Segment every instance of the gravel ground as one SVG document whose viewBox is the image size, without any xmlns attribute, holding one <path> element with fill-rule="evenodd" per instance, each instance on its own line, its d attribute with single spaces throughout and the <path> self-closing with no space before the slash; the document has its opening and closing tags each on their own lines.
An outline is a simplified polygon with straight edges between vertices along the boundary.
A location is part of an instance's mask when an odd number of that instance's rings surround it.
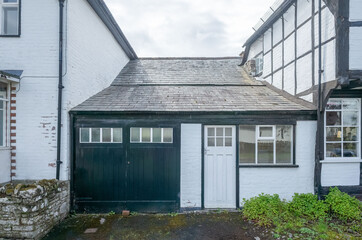
<svg viewBox="0 0 362 240">
<path fill-rule="evenodd" d="M 81 240 L 85 239 L 90 240 L 103 239 L 101 240 L 130 239 L 135 239 L 139 240 L 146 239 L 223 239 L 245 239 L 256 240 L 273 239 L 271 234 L 267 229 L 255 226 L 252 222 L 244 220 L 239 212 L 214 211 L 210 212 L 179 214 L 134 214 L 128 217 L 123 217 L 117 214 L 99 215 L 92 215 L 88 214 L 80 215 L 74 215 L 68 218 L 52 230 L 44 239 L 55 240 L 72 239 Z"/>
</svg>

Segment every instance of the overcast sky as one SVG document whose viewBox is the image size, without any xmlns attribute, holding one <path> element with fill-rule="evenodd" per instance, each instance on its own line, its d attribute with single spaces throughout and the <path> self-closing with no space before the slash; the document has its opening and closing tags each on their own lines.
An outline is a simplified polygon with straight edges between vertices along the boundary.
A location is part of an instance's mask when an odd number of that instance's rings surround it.
<svg viewBox="0 0 362 240">
<path fill-rule="evenodd" d="M 242 50 L 242 46 L 245 41 L 253 32 L 252 28 L 275 1 L 276 0 L 105 0 L 109 8 L 129 41 L 135 50 L 139 57 L 204 57 L 237 56 Z"/>
</svg>

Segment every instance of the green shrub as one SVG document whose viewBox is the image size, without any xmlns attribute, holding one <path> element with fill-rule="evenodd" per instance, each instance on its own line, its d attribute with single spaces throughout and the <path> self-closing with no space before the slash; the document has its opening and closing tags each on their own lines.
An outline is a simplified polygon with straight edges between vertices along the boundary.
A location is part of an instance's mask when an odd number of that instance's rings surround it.
<svg viewBox="0 0 362 240">
<path fill-rule="evenodd" d="M 246 218 L 257 221 L 259 225 L 265 226 L 269 226 L 273 224 L 274 220 L 282 217 L 281 215 L 285 212 L 286 208 L 286 202 L 280 200 L 279 195 L 275 194 L 273 195 L 261 194 L 258 196 L 252 198 L 248 200 L 243 199 L 244 203 L 243 209 L 243 213 Z"/>
<path fill-rule="evenodd" d="M 310 193 L 308 194 L 301 194 L 295 193 L 294 197 L 293 195 L 293 199 L 288 205 L 288 210 L 296 216 L 301 217 L 305 217 L 312 220 L 321 219 L 323 219 L 328 216 L 328 205 L 326 205 L 323 201 L 319 201 L 316 195 Z"/>
<path fill-rule="evenodd" d="M 349 196 L 348 194 L 342 192 L 336 187 L 334 188 L 330 188 L 330 191 L 326 198 L 325 202 L 328 204 L 332 214 L 341 220 L 346 221 L 353 221 L 355 220 L 360 221 L 362 220 L 361 216 L 362 212 L 362 206 L 360 201 L 354 197 Z"/>
</svg>

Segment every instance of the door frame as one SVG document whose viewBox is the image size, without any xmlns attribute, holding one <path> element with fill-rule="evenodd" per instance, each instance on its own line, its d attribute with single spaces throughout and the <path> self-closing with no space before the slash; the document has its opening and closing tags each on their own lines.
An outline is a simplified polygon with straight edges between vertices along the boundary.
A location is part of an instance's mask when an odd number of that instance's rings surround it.
<svg viewBox="0 0 362 240">
<path fill-rule="evenodd" d="M 239 136 L 239 124 L 232 124 L 224 123 L 226 124 L 221 124 L 219 123 L 215 124 L 211 123 L 205 124 L 203 122 L 201 132 L 202 137 L 201 148 L 201 157 L 202 157 L 201 161 L 202 165 L 201 178 L 201 187 L 202 185 L 201 194 L 201 208 L 205 210 L 205 178 L 204 180 L 205 174 L 205 154 L 204 150 L 205 146 L 205 127 L 208 126 L 234 126 L 235 128 L 235 145 L 236 143 L 235 150 L 235 182 L 235 204 L 236 208 L 238 209 L 240 208 L 239 185 L 240 184 L 239 177 L 239 146 L 238 142 Z"/>
</svg>

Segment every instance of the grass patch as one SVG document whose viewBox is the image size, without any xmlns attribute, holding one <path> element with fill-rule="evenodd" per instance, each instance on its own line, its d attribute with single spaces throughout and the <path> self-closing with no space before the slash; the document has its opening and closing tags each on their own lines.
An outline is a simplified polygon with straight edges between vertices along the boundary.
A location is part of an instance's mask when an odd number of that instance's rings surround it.
<svg viewBox="0 0 362 240">
<path fill-rule="evenodd" d="M 244 206 L 242 211 L 244 218 L 251 220 L 260 226 L 272 228 L 274 232 L 274 237 L 279 238 L 283 237 L 295 239 L 362 239 L 362 203 L 355 198 L 343 193 L 337 188 L 331 188 L 325 200 L 318 200 L 316 195 L 310 194 L 295 194 L 290 202 L 283 200 L 276 194 L 273 195 L 261 194 L 257 197 L 252 198 L 248 200 L 244 199 Z"/>
</svg>

